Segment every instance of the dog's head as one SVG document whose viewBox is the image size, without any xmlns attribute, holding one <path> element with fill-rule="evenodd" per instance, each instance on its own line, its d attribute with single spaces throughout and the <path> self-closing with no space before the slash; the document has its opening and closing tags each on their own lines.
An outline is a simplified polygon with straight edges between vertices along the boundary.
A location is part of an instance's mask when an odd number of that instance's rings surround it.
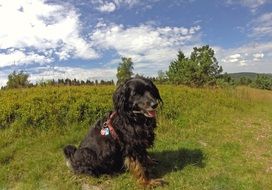
<svg viewBox="0 0 272 190">
<path fill-rule="evenodd" d="M 113 100 L 115 109 L 118 113 L 128 115 L 138 115 L 140 114 L 146 117 L 152 118 L 156 116 L 156 109 L 159 103 L 162 102 L 159 92 L 157 88 L 153 83 L 151 80 L 141 77 L 136 77 L 138 78 L 133 78 L 129 79 L 121 85 L 118 87 L 113 96 Z"/>
</svg>

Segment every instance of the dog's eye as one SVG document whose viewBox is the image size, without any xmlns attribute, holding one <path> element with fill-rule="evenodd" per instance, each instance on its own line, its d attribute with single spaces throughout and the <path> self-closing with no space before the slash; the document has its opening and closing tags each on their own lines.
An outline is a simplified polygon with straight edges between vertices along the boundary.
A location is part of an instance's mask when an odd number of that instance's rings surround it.
<svg viewBox="0 0 272 190">
<path fill-rule="evenodd" d="M 134 92 L 133 90 L 131 93 L 131 96 L 135 96 L 136 94 L 135 90 Z"/>
</svg>

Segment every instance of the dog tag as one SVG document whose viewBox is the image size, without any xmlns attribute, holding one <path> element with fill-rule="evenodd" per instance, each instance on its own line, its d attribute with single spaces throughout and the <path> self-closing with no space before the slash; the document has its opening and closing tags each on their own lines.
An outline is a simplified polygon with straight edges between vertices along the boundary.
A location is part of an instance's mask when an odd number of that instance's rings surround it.
<svg viewBox="0 0 272 190">
<path fill-rule="evenodd" d="M 105 127 L 101 129 L 101 134 L 102 136 L 106 136 L 110 134 L 110 131 L 108 127 Z"/>
</svg>

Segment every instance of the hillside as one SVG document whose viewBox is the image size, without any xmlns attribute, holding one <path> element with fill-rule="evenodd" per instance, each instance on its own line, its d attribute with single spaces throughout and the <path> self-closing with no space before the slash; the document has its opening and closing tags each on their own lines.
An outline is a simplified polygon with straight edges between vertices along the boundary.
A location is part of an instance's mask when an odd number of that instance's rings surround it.
<svg viewBox="0 0 272 190">
<path fill-rule="evenodd" d="M 199 89 L 180 86 L 163 85 L 159 87 L 164 104 L 159 111 L 156 144 L 150 151 L 153 157 L 157 158 L 161 163 L 152 171 L 154 176 L 164 178 L 170 185 L 159 189 L 187 189 L 191 190 L 208 189 L 236 189 L 255 190 L 272 189 L 272 164 L 271 160 L 272 154 L 271 146 L 272 142 L 272 92 L 242 87 L 221 89 Z M 115 88 L 114 86 L 74 86 L 70 87 L 48 87 L 0 91 L 0 189 L 82 189 L 83 186 L 95 189 L 140 189 L 133 177 L 127 173 L 111 177 L 107 176 L 96 178 L 80 175 L 76 175 L 69 171 L 65 164 L 62 149 L 67 144 L 78 144 L 87 132 L 90 124 L 111 109 L 111 96 Z"/>
<path fill-rule="evenodd" d="M 245 77 L 251 79 L 252 81 L 256 80 L 258 74 L 262 74 L 260 73 L 246 72 L 243 72 L 239 73 L 228 73 L 231 77 L 232 78 L 236 81 L 238 81 L 241 79 L 239 78 Z M 272 78 L 272 74 L 263 74 L 265 75 L 271 78 Z"/>
</svg>

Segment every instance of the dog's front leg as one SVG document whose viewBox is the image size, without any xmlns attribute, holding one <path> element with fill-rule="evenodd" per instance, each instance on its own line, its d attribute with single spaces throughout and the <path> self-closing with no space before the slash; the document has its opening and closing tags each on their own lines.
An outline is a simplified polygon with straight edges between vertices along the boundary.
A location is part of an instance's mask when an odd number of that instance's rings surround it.
<svg viewBox="0 0 272 190">
<path fill-rule="evenodd" d="M 141 185 L 146 186 L 152 187 L 161 186 L 167 183 L 162 179 L 151 179 L 149 178 L 149 174 L 147 170 L 140 162 L 137 158 L 130 157 L 126 157 L 125 160 L 125 164 L 129 171 L 135 176 L 137 180 Z"/>
<path fill-rule="evenodd" d="M 152 157 L 148 155 L 147 158 L 147 165 L 152 166 L 158 165 L 159 163 L 159 161 L 154 158 L 152 158 Z"/>
</svg>

